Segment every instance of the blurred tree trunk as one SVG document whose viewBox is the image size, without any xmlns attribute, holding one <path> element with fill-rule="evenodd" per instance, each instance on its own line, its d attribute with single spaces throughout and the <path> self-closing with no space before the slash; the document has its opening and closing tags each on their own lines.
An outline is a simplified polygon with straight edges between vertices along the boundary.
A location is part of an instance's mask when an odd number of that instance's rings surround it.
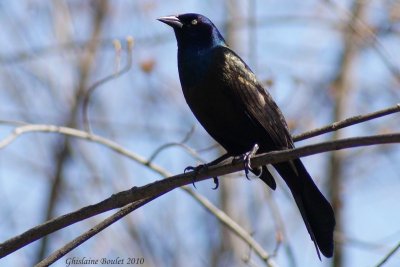
<svg viewBox="0 0 400 267">
<path fill-rule="evenodd" d="M 366 6 L 363 0 L 357 0 L 352 4 L 351 15 L 348 24 L 343 33 L 343 51 L 340 57 L 337 74 L 332 83 L 333 95 L 333 117 L 332 121 L 338 121 L 344 119 L 346 115 L 346 109 L 348 106 L 349 96 L 351 85 L 352 73 L 352 67 L 358 53 L 357 40 L 357 35 L 359 28 L 359 21 L 362 17 L 363 12 Z M 344 161 L 345 151 L 335 151 L 330 155 L 329 168 L 329 184 L 331 201 L 335 214 L 337 224 L 335 229 L 337 233 L 341 233 L 345 232 L 344 225 L 342 195 L 342 180 L 346 162 Z M 335 243 L 335 250 L 332 267 L 342 267 L 344 263 L 344 254 L 342 242 Z M 333 132 L 333 140 L 343 138 L 341 130 Z"/>
<path fill-rule="evenodd" d="M 93 5 L 94 10 L 93 27 L 92 34 L 87 49 L 87 53 L 84 53 L 78 64 L 77 69 L 79 73 L 78 80 L 78 85 L 74 96 L 69 115 L 66 124 L 68 127 L 77 128 L 78 124 L 77 120 L 80 108 L 80 101 L 83 97 L 86 91 L 96 52 L 101 33 L 102 26 L 107 14 L 108 6 L 108 0 L 102 0 Z M 54 217 L 54 213 L 63 182 L 63 175 L 66 164 L 70 155 L 70 145 L 69 138 L 65 137 L 61 137 L 60 141 L 60 145 L 57 145 L 54 152 L 54 160 L 55 164 L 54 173 L 51 186 L 49 189 L 46 212 L 45 217 L 45 221 L 49 220 Z M 41 240 L 35 263 L 41 261 L 46 255 L 48 248 L 48 235 Z"/>
</svg>

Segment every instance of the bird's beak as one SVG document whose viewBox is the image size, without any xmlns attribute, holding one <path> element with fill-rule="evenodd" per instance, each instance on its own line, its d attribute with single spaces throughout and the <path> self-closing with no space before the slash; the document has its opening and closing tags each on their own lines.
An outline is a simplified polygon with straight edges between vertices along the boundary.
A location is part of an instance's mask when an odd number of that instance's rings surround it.
<svg viewBox="0 0 400 267">
<path fill-rule="evenodd" d="M 177 16 L 173 16 L 173 15 L 171 16 L 167 16 L 161 17 L 156 20 L 158 20 L 172 27 L 173 28 L 181 28 L 183 27 L 183 23 L 181 22 Z"/>
</svg>

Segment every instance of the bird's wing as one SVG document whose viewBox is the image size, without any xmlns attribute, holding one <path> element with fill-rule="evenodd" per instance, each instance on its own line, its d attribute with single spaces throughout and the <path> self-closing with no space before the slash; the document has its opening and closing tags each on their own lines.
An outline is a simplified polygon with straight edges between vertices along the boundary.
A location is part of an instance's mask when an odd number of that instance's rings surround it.
<svg viewBox="0 0 400 267">
<path fill-rule="evenodd" d="M 221 46 L 215 49 L 215 57 L 223 57 L 216 62 L 224 62 L 223 71 L 223 81 L 226 94 L 230 94 L 238 106 L 241 105 L 246 114 L 252 122 L 256 129 L 262 129 L 265 135 L 269 137 L 273 144 L 269 144 L 272 149 L 287 148 L 293 148 L 293 143 L 286 122 L 280 110 L 269 93 L 265 91 L 261 84 L 257 80 L 253 72 L 239 56 L 226 46 Z"/>
</svg>

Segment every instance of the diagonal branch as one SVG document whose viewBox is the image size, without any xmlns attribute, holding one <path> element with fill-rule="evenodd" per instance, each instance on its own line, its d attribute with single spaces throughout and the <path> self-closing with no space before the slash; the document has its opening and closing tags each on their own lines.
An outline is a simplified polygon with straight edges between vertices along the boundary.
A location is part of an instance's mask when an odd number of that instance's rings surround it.
<svg viewBox="0 0 400 267">
<path fill-rule="evenodd" d="M 100 87 L 102 85 L 121 76 L 130 70 L 132 66 L 132 51 L 134 43 L 134 41 L 132 37 L 128 37 L 126 38 L 127 44 L 127 61 L 126 66 L 120 70 L 97 81 L 92 85 L 88 88 L 84 96 L 83 101 L 82 107 L 83 111 L 83 123 L 84 127 L 87 132 L 91 132 L 91 130 L 89 118 L 89 111 L 88 109 L 90 98 L 96 89 Z M 120 43 L 116 41 L 116 52 L 118 53 L 119 51 Z"/>
<path fill-rule="evenodd" d="M 18 137 L 26 133 L 33 132 L 52 132 L 83 139 L 98 143 L 110 148 L 116 152 L 128 157 L 141 164 L 147 166 L 164 177 L 172 176 L 169 173 L 158 166 L 133 153 L 111 140 L 89 133 L 75 129 L 66 127 L 60 127 L 52 125 L 28 125 L 30 124 L 14 128 L 14 133 L 12 133 L 0 142 L 0 149 L 10 144 Z M 100 209 L 93 208 L 93 206 L 89 206 L 73 213 L 68 214 L 47 222 L 28 231 L 23 234 L 22 239 L 18 241 L 18 237 L 9 240 L 0 245 L 0 248 L 11 244 L 15 242 L 19 243 L 14 251 L 50 233 L 74 223 L 104 212 Z M 228 216 L 203 197 L 187 187 L 182 188 L 193 197 L 226 226 L 250 246 L 260 258 L 264 260 L 269 265 L 273 266 L 274 262 L 270 258 L 268 253 L 262 249 L 256 241 L 242 228 Z M 357 116 L 340 121 L 313 131 L 308 132 L 297 137 L 302 140 L 311 137 L 331 131 L 390 114 L 399 111 L 400 104 L 392 107 L 365 115 Z M 46 233 L 43 232 L 43 228 L 49 227 L 49 225 L 56 228 L 50 230 Z M 107 207 L 102 207 L 108 210 L 121 207 L 117 205 Z M 93 236 L 86 233 L 82 235 L 86 238 L 83 242 Z M 153 197 L 156 198 L 167 192 L 161 192 L 157 194 Z M 31 241 L 25 239 L 31 234 Z M 4 121 L 0 121 L 0 123 L 5 123 L 10 124 L 10 122 Z M 375 142 L 369 138 L 366 142 L 371 142 Z M 385 136 L 387 142 L 391 137 Z M 65 246 L 62 249 L 71 245 L 70 243 Z M 94 205 L 98 208 L 103 205 Z M 112 216 L 118 216 L 118 212 Z M 193 177 L 188 180 L 192 181 Z M 179 186 L 175 186 L 171 190 Z M 75 247 L 68 247 L 72 249 Z"/>
<path fill-rule="evenodd" d="M 390 258 L 391 257 L 393 256 L 400 247 L 400 241 L 395 247 L 391 249 L 389 253 L 376 265 L 376 267 L 380 267 L 384 265 Z"/>
<path fill-rule="evenodd" d="M 19 122 L 0 120 L 0 124 L 9 124 L 22 125 L 15 128 L 11 134 L 0 140 L 0 150 L 9 145 L 21 135 L 32 132 L 44 132 L 57 133 L 91 141 L 97 143 L 101 144 L 125 156 L 148 166 L 152 165 L 149 161 L 138 157 L 126 149 L 122 146 L 111 140 L 91 133 L 73 128 L 61 126 L 41 124 L 28 124 L 24 122 Z M 378 118 L 398 112 L 400 112 L 400 103 L 391 107 L 374 112 L 363 115 L 359 115 L 348 118 L 308 132 L 293 136 L 294 141 L 300 141 L 350 126 Z"/>
<path fill-rule="evenodd" d="M 44 236 L 70 225 L 99 214 L 116 208 L 120 208 L 130 203 L 149 198 L 156 198 L 176 188 L 192 183 L 194 178 L 199 181 L 243 170 L 244 164 L 244 160 L 236 160 L 231 162 L 229 159 L 219 164 L 202 170 L 197 173 L 191 172 L 180 174 L 139 187 L 134 187 L 128 190 L 120 192 L 96 204 L 85 207 L 73 212 L 48 221 L 0 244 L 0 258 L 5 256 L 27 245 Z M 252 160 L 252 166 L 257 167 L 262 165 L 271 164 L 320 153 L 348 148 L 375 145 L 379 144 L 400 143 L 400 133 L 348 138 L 334 141 L 320 143 L 289 150 L 279 151 L 275 151 L 255 156 Z"/>
<path fill-rule="evenodd" d="M 56 251 L 34 266 L 37 267 L 41 267 L 48 266 L 52 264 L 59 259 L 78 246 L 98 233 L 133 211 L 141 207 L 154 199 L 155 198 L 147 198 L 127 205 L 119 210 L 118 212 L 107 218 L 97 225 L 91 228 L 91 229 L 68 243 L 60 249 Z"/>
<path fill-rule="evenodd" d="M 69 252 L 118 220 L 151 201 L 157 197 L 149 198 L 132 203 L 127 205 L 120 210 L 119 211 L 93 227 L 89 230 L 68 243 L 61 248 L 54 252 L 36 265 L 34 266 L 37 267 L 48 266 L 61 258 Z M 264 250 L 259 243 L 255 241 L 253 237 L 249 233 L 233 220 L 224 212 L 213 205 L 210 201 L 187 186 L 183 186 L 182 189 L 196 199 L 200 203 L 201 203 L 218 219 L 227 227 L 232 230 L 235 234 L 249 245 L 262 260 L 266 263 L 268 267 L 277 267 L 277 265 L 269 253 Z"/>
<path fill-rule="evenodd" d="M 346 127 L 364 122 L 378 118 L 395 113 L 400 111 L 400 103 L 399 103 L 391 107 L 374 112 L 362 115 L 354 116 L 334 123 L 326 126 L 309 131 L 298 135 L 293 135 L 293 139 L 295 142 L 304 140 L 313 137 L 323 134 L 338 130 Z"/>
</svg>

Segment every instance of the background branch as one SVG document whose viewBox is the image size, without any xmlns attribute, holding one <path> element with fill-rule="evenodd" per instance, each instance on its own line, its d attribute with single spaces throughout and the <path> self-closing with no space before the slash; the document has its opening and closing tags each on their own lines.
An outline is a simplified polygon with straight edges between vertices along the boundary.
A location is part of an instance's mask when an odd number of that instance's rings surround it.
<svg viewBox="0 0 400 267">
<path fill-rule="evenodd" d="M 390 258 L 391 257 L 393 256 L 400 247 L 400 241 L 394 248 L 390 250 L 388 254 L 376 265 L 376 267 L 380 267 L 384 265 Z"/>
<path fill-rule="evenodd" d="M 154 199 L 155 198 L 146 198 L 148 199 L 143 199 L 127 205 L 119 210 L 118 212 L 107 218 L 100 223 L 93 227 L 88 231 L 76 238 L 69 242 L 64 246 L 47 257 L 38 263 L 35 267 L 43 267 L 48 266 L 55 262 L 61 258 L 69 252 L 95 235 L 114 223 L 136 209 L 141 207 Z"/>
<path fill-rule="evenodd" d="M 132 66 L 132 51 L 134 44 L 134 40 L 131 36 L 126 38 L 127 44 L 127 61 L 126 66 L 112 74 L 105 77 L 97 81 L 89 87 L 84 96 L 83 101 L 82 107 L 83 111 L 83 122 L 84 128 L 87 132 L 91 132 L 89 117 L 89 111 L 88 109 L 90 98 L 96 89 L 102 85 L 106 83 L 119 77 L 130 70 Z M 120 42 L 114 42 L 116 53 L 118 54 L 121 47 Z"/>
<path fill-rule="evenodd" d="M 0 152 L 0 243 L 35 226 L 104 199 L 131 186 L 140 186 L 181 172 L 186 166 L 218 157 L 223 149 L 200 128 L 189 134 L 191 140 L 181 140 L 196 121 L 184 102 L 176 71 L 176 40 L 171 32 L 154 19 L 161 15 L 175 13 L 174 8 L 203 10 L 221 30 L 227 42 L 248 64 L 282 109 L 293 132 L 300 133 L 331 121 L 330 129 L 321 129 L 302 134 L 300 139 L 331 131 L 353 123 L 342 119 L 394 105 L 400 97 L 398 52 L 400 12 L 398 1 L 318 1 L 311 5 L 302 1 L 281 3 L 278 9 L 273 1 L 263 1 L 261 11 L 256 0 L 191 1 L 122 1 L 30 1 L 24 0 L 1 6 L 3 31 L 0 46 Z M 188 187 L 201 197 L 172 192 L 160 201 L 143 207 L 61 258 L 80 256 L 107 257 L 106 250 L 119 257 L 136 256 L 145 259 L 147 267 L 167 266 L 186 267 L 188 255 L 195 264 L 213 267 L 245 265 L 264 266 L 263 254 L 281 265 L 302 266 L 331 266 L 332 260 L 318 262 L 290 193 L 283 180 L 276 176 L 279 191 L 273 193 L 258 180 L 244 184 L 243 171 L 221 179 L 219 191 L 211 191 L 211 181 L 197 184 L 198 190 Z M 329 199 L 332 170 L 340 170 L 343 178 L 336 195 L 345 197 L 342 220 L 345 226 L 334 238 L 338 247 L 343 246 L 344 264 L 347 256 L 358 267 L 381 261 L 400 238 L 400 216 L 393 213 L 391 206 L 399 201 L 400 151 L 396 145 L 383 145 L 366 148 L 343 150 L 341 168 L 329 167 L 332 152 L 303 160 L 320 191 Z M 90 229 L 108 216 L 119 211 L 122 207 L 80 222 L 53 233 L 0 260 L 4 266 L 32 266 L 51 253 L 70 245 L 69 241 L 90 236 Z M 387 116 L 378 120 L 360 124 L 302 143 L 297 146 L 346 137 L 400 132 L 398 116 Z M 105 84 L 103 79 L 118 73 L 128 63 L 126 47 L 123 38 L 134 35 L 135 45 L 130 71 Z M 88 99 L 87 106 L 90 125 L 97 135 L 75 129 L 90 129 L 82 112 L 85 95 Z M 169 229 L 168 240 L 161 241 L 165 227 Z M 241 226 L 241 231 L 233 232 L 234 224 Z M 392 256 L 388 265 L 396 263 L 396 257 Z M 364 206 L 371 198 L 380 199 Z M 317 35 L 318 42 L 311 41 Z"/>
<path fill-rule="evenodd" d="M 107 211 L 124 206 L 130 203 L 149 198 L 156 198 L 176 188 L 186 185 L 191 184 L 193 180 L 200 181 L 238 171 L 243 170 L 244 164 L 243 160 L 237 160 L 229 163 L 223 162 L 216 166 L 211 166 L 207 170 L 203 169 L 197 173 L 191 172 L 177 175 L 161 180 L 157 181 L 141 187 L 133 187 L 132 189 L 120 192 L 98 203 L 51 220 L 5 242 L 0 245 L 0 257 L 3 257 L 24 246 L 50 233 L 54 232 L 67 226 L 82 220 Z M 382 144 L 396 143 L 400 142 L 400 133 L 361 137 L 357 137 L 320 143 L 290 150 L 280 151 L 276 151 L 255 156 L 252 160 L 252 167 L 258 167 L 262 165 L 271 164 L 324 152 L 348 148 Z"/>
<path fill-rule="evenodd" d="M 105 138 L 82 131 L 66 127 L 59 127 L 51 125 L 25 125 L 15 128 L 14 132 L 0 142 L 0 149 L 8 145 L 19 136 L 25 133 L 34 132 L 53 132 L 63 134 L 88 140 L 104 145 L 121 154 L 134 160 L 139 163 L 147 166 L 165 177 L 172 176 L 168 172 L 122 147 L 114 142 Z M 188 193 L 207 209 L 215 215 L 223 224 L 227 226 L 253 248 L 262 259 L 268 260 L 268 255 L 251 237 L 242 227 L 238 232 L 237 224 L 224 213 L 213 206 L 208 201 L 187 188 L 184 188 Z M 345 127 L 357 123 L 369 120 L 393 113 L 399 111 L 399 105 L 364 115 L 356 116 L 306 133 L 302 135 L 302 139 Z M 97 209 L 90 206 L 74 213 L 70 214 L 69 218 L 76 218 L 73 220 L 63 219 L 64 224 L 60 224 L 60 228 L 55 228 L 49 227 L 50 231 L 44 233 L 44 235 L 53 232 L 66 226 L 89 217 L 94 216 L 108 210 L 116 208 L 121 206 L 112 205 L 104 210 L 103 208 Z M 344 140 L 345 147 L 352 147 L 354 140 L 361 143 L 357 145 L 363 145 L 374 144 L 382 141 L 379 136 L 365 138 L 360 140 L 356 138 Z M 41 238 L 43 234 L 40 229 L 32 234 L 29 229 L 28 235 L 35 236 L 35 234 L 39 234 L 35 239 Z M 384 140 L 396 141 L 396 135 L 386 135 Z M 312 149 L 323 149 L 321 150 L 311 150 L 323 152 L 324 144 L 318 145 Z M 332 150 L 341 148 L 339 143 L 338 147 L 331 147 Z M 50 220 L 50 226 L 58 223 Z M 41 229 L 48 227 L 49 225 L 45 223 Z M 184 139 L 185 141 L 191 134 L 192 130 Z M 252 163 L 256 164 L 257 158 L 253 159 Z M 157 194 L 154 196 L 148 196 L 154 198 L 162 194 Z M 234 172 L 231 168 L 227 173 Z M 309 146 L 301 148 L 307 150 Z M 83 218 L 80 214 L 86 214 Z M 327 145 L 333 145 L 328 142 Z M 200 179 L 197 176 L 196 180 Z M 226 216 L 221 216 L 222 213 Z"/>
<path fill-rule="evenodd" d="M 323 127 L 319 128 L 297 135 L 293 135 L 293 139 L 295 142 L 304 140 L 313 137 L 323 134 L 338 130 L 346 127 L 364 122 L 385 116 L 395 113 L 400 112 L 400 104 L 393 105 L 394 106 L 374 112 L 362 115 L 354 116 L 334 123 Z"/>
</svg>

